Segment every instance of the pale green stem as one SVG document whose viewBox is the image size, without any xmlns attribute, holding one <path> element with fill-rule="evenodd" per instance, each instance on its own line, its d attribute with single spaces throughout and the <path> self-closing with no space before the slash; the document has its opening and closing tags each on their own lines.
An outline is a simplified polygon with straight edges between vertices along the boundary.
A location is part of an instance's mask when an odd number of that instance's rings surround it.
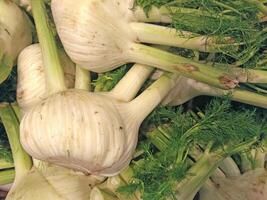
<svg viewBox="0 0 267 200">
<path fill-rule="evenodd" d="M 248 152 L 243 152 L 245 153 L 240 153 L 241 161 L 241 170 L 243 173 L 248 171 L 251 170 L 252 170 L 252 165 L 251 161 L 248 156 L 247 153 Z"/>
<path fill-rule="evenodd" d="M 130 112 L 134 114 L 132 115 L 138 116 L 139 122 L 137 123 L 141 123 L 159 104 L 166 96 L 169 92 L 174 86 L 175 84 L 175 80 L 177 79 L 178 75 L 173 74 L 169 73 L 165 73 L 156 81 L 141 94 L 129 103 Z"/>
<path fill-rule="evenodd" d="M 234 77 L 240 82 L 245 83 L 267 83 L 267 71 L 262 70 L 248 69 L 244 69 L 236 67 L 232 67 L 232 68 L 227 69 L 228 73 L 232 75 Z"/>
<path fill-rule="evenodd" d="M 172 23 L 172 15 L 176 13 L 182 14 L 184 15 L 188 14 L 190 15 L 201 16 L 216 17 L 216 16 L 207 11 L 199 10 L 200 9 L 195 9 L 180 7 L 168 7 L 162 6 L 159 8 L 152 6 L 151 10 L 150 10 L 147 15 L 142 8 L 138 7 L 137 6 L 134 10 L 134 15 L 138 22 L 146 22 L 157 23 L 161 22 L 162 23 Z M 226 19 L 232 19 L 232 17 L 231 16 L 223 15 L 224 16 L 219 16 L 217 17 L 222 17 Z"/>
<path fill-rule="evenodd" d="M 109 93 L 112 96 L 119 100 L 127 102 L 133 99 L 136 95 L 144 83 L 151 74 L 153 72 L 154 68 L 151 67 L 138 64 L 135 64 L 118 83 Z"/>
<path fill-rule="evenodd" d="M 228 157 L 224 159 L 219 166 L 219 168 L 223 171 L 227 178 L 228 177 L 236 177 L 241 175 L 239 174 L 241 174 L 239 169 L 237 165 L 234 160 L 230 157 Z"/>
<path fill-rule="evenodd" d="M 0 84 L 6 80 L 10 74 L 12 70 L 13 66 L 13 62 L 12 57 L 11 59 L 8 55 L 4 54 L 3 49 L 2 51 L 3 47 L 1 47 L 1 38 L 0 40 Z"/>
<path fill-rule="evenodd" d="M 11 107 L 7 104 L 1 104 L 0 107 L 0 116 L 6 131 L 11 149 L 14 163 L 16 171 L 16 179 L 20 179 L 21 178 L 31 169 L 32 165 L 32 161 L 30 156 L 25 152 L 20 143 L 19 136 L 19 123 L 17 118 L 14 112 Z"/>
<path fill-rule="evenodd" d="M 231 78 L 231 76 L 224 71 L 199 63 L 187 58 L 170 53 L 151 47 L 145 45 L 139 44 L 134 43 L 130 48 L 130 60 L 134 62 L 157 67 L 163 70 L 169 71 L 175 73 L 179 73 L 184 76 L 190 78 L 221 88 L 226 89 L 230 89 L 235 87 L 239 83 L 235 78 Z"/>
<path fill-rule="evenodd" d="M 243 0 L 246 1 L 248 3 L 253 5 L 257 7 L 259 10 L 261 12 L 265 15 L 267 15 L 267 8 L 263 3 L 258 0 Z"/>
<path fill-rule="evenodd" d="M 185 96 L 186 95 L 178 95 L 176 96 L 181 97 L 185 98 L 179 102 L 184 102 L 189 100 L 194 97 L 202 95 L 215 96 L 219 97 L 218 96 L 222 97 L 227 95 L 228 96 L 234 101 L 256 106 L 264 108 L 267 108 L 267 96 L 245 90 L 239 89 L 225 90 L 209 86 L 209 85 L 197 82 L 193 84 L 192 83 L 191 88 L 187 86 L 187 91 L 185 91 L 189 93 Z M 181 89 L 181 93 L 183 93 L 182 88 Z M 176 86 L 179 87 L 179 86 L 180 85 Z"/>
<path fill-rule="evenodd" d="M 14 167 L 14 164 L 11 162 L 9 162 L 5 160 L 0 158 L 0 170 L 12 168 Z"/>
<path fill-rule="evenodd" d="M 253 164 L 253 169 L 260 168 L 264 168 L 265 166 L 265 160 L 266 154 L 263 149 L 260 148 L 252 150 L 252 153 L 254 158 L 253 162 L 252 166 Z"/>
<path fill-rule="evenodd" d="M 120 176 L 115 176 L 107 179 L 105 183 L 98 188 L 103 189 L 107 191 L 111 191 L 114 194 L 120 199 L 134 200 L 138 200 L 137 199 L 135 195 L 136 194 L 132 194 L 128 196 L 126 196 L 123 194 L 117 191 L 118 188 L 127 184 Z"/>
<path fill-rule="evenodd" d="M 64 75 L 63 70 L 61 66 L 60 61 L 57 50 L 55 39 L 48 23 L 49 23 L 48 16 L 47 16 L 45 4 L 43 0 L 31 0 L 32 8 L 33 15 L 37 31 L 39 42 L 41 47 L 44 65 L 46 75 L 46 79 L 48 91 L 47 90 L 48 94 L 51 94 L 66 90 L 66 88 L 64 80 Z"/>
<path fill-rule="evenodd" d="M 118 175 L 127 183 L 129 183 L 131 180 L 134 174 L 133 169 L 129 166 Z"/>
<path fill-rule="evenodd" d="M 228 94 L 229 94 L 231 99 L 235 101 L 243 103 L 260 107 L 265 108 L 267 108 L 267 96 L 266 96 L 252 92 L 244 90 L 238 89 L 234 89 L 234 90 L 230 92 L 228 91 L 222 91 L 225 95 Z"/>
<path fill-rule="evenodd" d="M 160 8 L 156 8 L 158 7 L 153 6 L 149 12 L 148 15 L 144 12 L 143 8 L 139 7 L 136 7 L 134 10 L 134 15 L 137 20 L 137 21 L 142 22 L 154 22 L 159 23 L 157 22 L 166 23 L 170 23 L 172 22 L 171 13 L 169 9 L 163 6 Z"/>
<path fill-rule="evenodd" d="M 125 170 L 120 173 L 119 176 L 126 184 L 129 184 L 131 182 L 133 175 L 133 170 L 129 165 Z M 135 191 L 135 193 L 131 195 L 131 200 L 139 200 L 141 199 L 141 195 L 140 191 Z M 143 162 L 143 160 L 138 160 L 140 161 L 136 161 L 139 162 Z"/>
<path fill-rule="evenodd" d="M 189 154 L 197 163 L 198 159 L 200 159 L 203 155 L 203 151 L 195 146 L 194 149 L 193 147 L 189 153 Z M 224 177 L 222 178 L 226 177 L 223 171 L 219 168 L 218 168 L 213 172 L 212 177 Z M 194 163 L 195 162 L 192 162 L 192 166 Z"/>
<path fill-rule="evenodd" d="M 194 55 L 194 56 L 193 60 L 197 62 L 199 61 L 200 56 L 200 52 L 198 51 L 193 51 Z"/>
<path fill-rule="evenodd" d="M 196 194 L 202 186 L 208 179 L 210 176 L 216 169 L 220 163 L 223 159 L 222 157 L 215 155 L 207 153 L 204 153 L 202 157 L 188 170 L 188 177 L 183 180 L 179 183 L 178 183 L 176 188 L 178 192 L 177 193 L 176 198 L 180 200 L 193 200 Z"/>
<path fill-rule="evenodd" d="M 240 44 L 235 44 L 231 38 L 227 37 L 223 39 L 218 40 L 218 37 L 214 36 L 210 37 L 198 35 L 189 32 L 176 30 L 177 29 L 151 24 L 131 22 L 130 26 L 137 36 L 138 40 L 143 43 L 156 44 L 160 45 L 164 45 L 182 48 L 200 51 L 205 52 L 221 52 L 224 47 L 229 46 L 237 46 Z"/>
<path fill-rule="evenodd" d="M 16 103 L 18 102 L 13 102 L 15 103 L 11 103 L 11 106 L 16 115 L 17 118 L 20 123 L 22 117 L 22 113 L 21 112 L 18 104 Z"/>
<path fill-rule="evenodd" d="M 75 88 L 78 89 L 84 90 L 91 91 L 91 80 L 90 71 L 87 70 L 77 65 L 76 66 L 75 83 Z"/>
<path fill-rule="evenodd" d="M 0 185 L 4 185 L 9 184 L 13 182 L 15 178 L 15 170 L 13 169 L 8 169 L 10 170 L 6 170 L 0 171 Z"/>
<path fill-rule="evenodd" d="M 109 191 L 113 193 L 121 200 L 127 199 L 128 200 L 141 200 L 140 196 L 140 191 L 135 191 L 135 193 L 126 196 L 116 190 L 120 187 L 131 183 L 131 181 L 133 177 L 133 171 L 131 167 L 129 166 L 124 170 L 118 175 L 117 176 L 108 178 L 103 184 L 99 185 L 98 186 L 99 189 L 103 189 Z M 143 160 L 139 160 L 138 163 L 142 163 L 145 161 Z"/>
</svg>

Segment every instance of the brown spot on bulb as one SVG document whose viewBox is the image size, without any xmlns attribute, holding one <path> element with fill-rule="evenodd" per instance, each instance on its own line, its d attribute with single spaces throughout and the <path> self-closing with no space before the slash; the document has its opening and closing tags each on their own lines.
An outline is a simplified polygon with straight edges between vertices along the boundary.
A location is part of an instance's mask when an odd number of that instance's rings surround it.
<svg viewBox="0 0 267 200">
<path fill-rule="evenodd" d="M 216 183 L 215 186 L 217 189 L 220 189 L 220 184 L 218 183 Z"/>
<path fill-rule="evenodd" d="M 13 2 L 12 1 L 12 0 L 3 0 L 6 1 L 4 2 L 8 4 Z"/>
<path fill-rule="evenodd" d="M 18 91 L 17 97 L 18 99 L 22 99 L 24 95 L 25 91 L 23 90 L 19 92 Z"/>
<path fill-rule="evenodd" d="M 5 28 L 4 31 L 10 36 L 11 36 L 10 31 L 9 33 L 8 29 Z"/>
<path fill-rule="evenodd" d="M 37 72 L 38 70 L 41 74 L 42 73 L 44 72 L 44 68 L 42 66 L 38 66 L 37 68 Z"/>
</svg>

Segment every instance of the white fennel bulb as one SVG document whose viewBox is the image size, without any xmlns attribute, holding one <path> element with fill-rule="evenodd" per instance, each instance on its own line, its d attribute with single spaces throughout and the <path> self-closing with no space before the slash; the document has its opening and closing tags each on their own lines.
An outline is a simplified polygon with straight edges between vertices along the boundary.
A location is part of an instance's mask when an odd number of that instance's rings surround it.
<svg viewBox="0 0 267 200">
<path fill-rule="evenodd" d="M 118 173 L 128 165 L 134 152 L 138 138 L 138 129 L 145 117 L 158 105 L 175 83 L 169 76 L 163 76 L 143 93 L 134 100 L 127 102 L 123 101 L 112 92 L 110 94 L 104 93 L 90 93 L 84 90 L 67 90 L 51 95 L 36 106 L 29 110 L 23 117 L 20 128 L 21 132 L 21 142 L 27 152 L 35 158 L 92 174 L 110 176 Z"/>
<path fill-rule="evenodd" d="M 9 200 L 38 200 L 42 199 L 65 200 L 70 200 L 77 199 L 84 200 L 89 199 L 90 195 L 91 187 L 103 181 L 102 177 L 89 176 L 79 172 L 34 160 L 34 165 L 32 164 L 32 160 L 23 149 L 20 143 L 19 124 L 18 116 L 16 110 L 19 108 L 15 105 L 11 105 L 3 102 L 0 106 L 0 117 L 6 131 L 12 153 L 15 169 L 15 179 L 6 199 Z M 0 185 L 7 181 L 8 178 L 10 184 L 14 177 L 7 177 L 8 173 L 1 173 L 0 181 Z M 11 170 L 13 174 L 14 176 L 14 170 Z"/>
<path fill-rule="evenodd" d="M 41 101 L 46 97 L 46 83 L 44 67 L 42 57 L 41 49 L 39 44 L 34 44 L 25 48 L 20 54 L 18 58 L 18 62 L 17 67 L 18 67 L 17 96 L 17 101 L 21 109 L 25 112 L 30 108 Z M 60 51 L 60 60 L 64 70 L 65 81 L 67 88 L 73 88 L 74 84 L 75 76 L 75 66 L 72 62 L 66 55 L 63 51 Z"/>
<path fill-rule="evenodd" d="M 11 1 L 6 1 L 2 0 L 1 2 L 0 0 L 0 12 L 0 47 L 2 52 L 0 52 L 0 58 L 3 59 L 3 55 L 10 60 L 12 61 L 10 62 L 15 62 L 20 51 L 27 46 L 32 43 L 32 31 L 31 26 L 29 20 L 25 14 L 20 9 L 16 4 Z"/>
<path fill-rule="evenodd" d="M 200 195 L 200 200 L 216 199 L 221 200 L 263 200 L 267 199 L 267 174 L 266 169 L 262 168 L 257 168 L 259 169 L 252 170 L 245 173 L 240 176 L 232 178 L 213 178 L 213 181 L 210 181 L 208 185 L 201 190 Z"/>
<path fill-rule="evenodd" d="M 32 31 L 30 21 L 26 15 L 13 1 L 1 0 L 0 3 L 0 64 L 1 62 L 0 69 L 0 83 L 6 80 L 10 74 L 12 70 L 13 65 L 15 65 L 18 55 L 21 50 L 32 43 Z"/>
<path fill-rule="evenodd" d="M 109 191 L 105 191 L 100 189 L 101 188 L 95 187 L 91 190 L 90 199 L 91 200 L 117 200 L 121 199 L 119 198 L 115 195 Z"/>
<path fill-rule="evenodd" d="M 176 30 L 157 25 L 143 23 L 142 19 L 136 18 L 135 14 L 132 9 L 133 7 L 133 1 L 129 0 L 80 0 L 76 1 L 68 0 L 52 0 L 51 7 L 57 31 L 64 47 L 67 53 L 74 62 L 87 69 L 99 73 L 111 70 L 123 64 L 131 62 L 135 63 L 139 63 L 151 66 L 155 66 L 170 72 L 179 72 L 188 77 L 224 88 L 231 88 L 236 86 L 237 82 L 236 78 L 228 75 L 228 74 L 219 70 L 177 55 L 172 54 L 140 43 L 146 43 L 175 46 L 202 51 L 216 51 L 215 39 L 204 36 L 199 36 L 193 37 L 191 33 L 183 32 L 180 36 Z"/>
<path fill-rule="evenodd" d="M 38 200 L 42 199 L 53 200 L 74 200 L 72 199 L 86 200 L 90 198 L 91 188 L 96 184 L 100 182 L 93 177 L 85 175 L 81 173 L 60 167 L 48 164 L 41 164 L 43 165 L 34 167 L 27 173 L 23 176 L 16 180 L 14 185 L 8 194 L 6 200 Z"/>
</svg>

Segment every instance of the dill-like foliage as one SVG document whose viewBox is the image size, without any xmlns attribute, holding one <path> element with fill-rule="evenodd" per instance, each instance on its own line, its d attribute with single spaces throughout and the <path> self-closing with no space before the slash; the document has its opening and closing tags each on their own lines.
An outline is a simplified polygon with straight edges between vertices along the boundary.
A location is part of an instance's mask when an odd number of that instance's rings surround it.
<svg viewBox="0 0 267 200">
<path fill-rule="evenodd" d="M 16 69 L 14 66 L 14 68 L 6 81 L 1 84 L 0 85 L 0 102 L 14 102 L 16 99 L 16 75 Z"/>
<path fill-rule="evenodd" d="M 0 102 L 14 102 L 16 99 L 16 68 L 14 68 L 11 73 L 9 77 L 5 82 L 0 85 Z M 8 161 L 12 161 L 12 156 L 8 141 L 6 133 L 1 121 L 0 122 L 0 159 L 4 159 Z"/>
<path fill-rule="evenodd" d="M 174 189 L 178 182 L 185 181 L 188 176 L 194 176 L 194 174 L 188 174 L 189 165 L 188 158 L 191 149 L 195 146 L 199 146 L 204 150 L 215 153 L 223 157 L 253 148 L 253 144 L 262 136 L 262 121 L 257 121 L 255 115 L 255 111 L 247 110 L 232 110 L 229 100 L 222 100 L 216 99 L 209 104 L 203 112 L 199 111 L 195 113 L 191 112 L 184 112 L 181 108 L 174 110 L 175 109 L 162 108 L 157 113 L 161 119 L 163 119 L 165 125 L 162 125 L 147 134 L 148 139 L 148 143 L 143 145 L 144 157 L 142 161 L 133 162 L 132 167 L 134 172 L 132 184 L 121 187 L 118 191 L 126 193 L 135 189 L 139 190 L 142 194 L 142 199 L 147 200 L 154 200 L 175 199 L 175 192 L 181 192 Z M 156 152 L 153 150 L 155 146 L 160 150 Z"/>
<path fill-rule="evenodd" d="M 144 9 L 144 11 L 148 13 L 152 6 L 158 7 L 163 6 L 169 8 L 172 21 L 171 26 L 177 29 L 177 31 L 189 31 L 198 34 L 209 36 L 217 36 L 217 43 L 226 44 L 221 46 L 219 50 L 223 53 L 217 53 L 214 60 L 216 62 L 232 63 L 241 66 L 247 62 L 256 54 L 260 51 L 261 46 L 265 43 L 267 36 L 266 32 L 263 31 L 263 26 L 260 22 L 258 17 L 259 11 L 257 7 L 242 0 L 136 0 L 136 4 Z M 227 38 L 230 40 L 235 44 L 227 44 Z"/>
<path fill-rule="evenodd" d="M 101 91 L 106 92 L 104 91 L 109 91 L 114 88 L 114 87 L 121 79 L 127 72 L 129 69 L 129 65 L 125 65 L 121 67 L 112 71 L 106 72 L 102 74 L 99 74 L 98 78 L 97 79 L 92 82 L 94 83 L 92 83 L 95 89 L 94 90 L 98 92 Z"/>
<path fill-rule="evenodd" d="M 4 159 L 5 161 L 12 162 L 13 160 L 11 150 L 8 145 L 9 144 L 1 144 L 1 141 L 0 144 L 0 159 Z"/>
<path fill-rule="evenodd" d="M 167 4 L 173 2 L 173 0 L 136 0 L 135 3 L 137 5 L 142 7 L 147 14 L 153 5 L 154 6 L 159 7 Z"/>
</svg>

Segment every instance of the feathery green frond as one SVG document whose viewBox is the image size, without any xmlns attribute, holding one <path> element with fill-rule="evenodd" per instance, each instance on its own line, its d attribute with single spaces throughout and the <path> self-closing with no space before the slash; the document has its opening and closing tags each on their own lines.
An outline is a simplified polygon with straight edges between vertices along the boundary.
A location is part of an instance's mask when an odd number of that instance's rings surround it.
<svg viewBox="0 0 267 200">
<path fill-rule="evenodd" d="M 259 9 L 254 5 L 242 0 L 165 0 L 150 0 L 146 1 L 142 0 L 137 0 L 136 4 L 144 9 L 144 11 L 148 13 L 152 6 L 160 7 L 164 6 L 169 10 L 172 21 L 171 26 L 177 29 L 177 31 L 189 31 L 193 33 L 209 36 L 217 36 L 216 42 L 222 44 L 220 48 L 221 53 L 216 54 L 214 62 L 218 62 L 222 61 L 228 63 L 234 63 L 237 65 L 242 65 L 249 61 L 253 56 L 259 52 L 261 47 L 265 42 L 267 37 L 266 32 L 263 31 L 264 28 L 259 19 Z"/>
<path fill-rule="evenodd" d="M 129 70 L 129 66 L 127 65 L 125 65 L 121 67 L 112 71 L 106 72 L 102 74 L 99 74 L 98 78 L 92 83 L 95 89 L 93 90 L 97 92 L 103 91 L 101 92 L 110 91 L 114 87 L 127 72 Z"/>
<path fill-rule="evenodd" d="M 229 100 L 223 100 L 215 99 L 209 104 L 203 112 L 199 110 L 196 114 L 191 111 L 185 112 L 180 108 L 176 109 L 162 108 L 155 113 L 157 119 L 162 119 L 164 125 L 162 125 L 147 134 L 148 142 L 142 145 L 144 153 L 144 160 L 133 162 L 133 166 L 134 176 L 131 184 L 121 187 L 120 191 L 125 192 L 137 189 L 141 191 L 143 200 L 154 200 L 175 199 L 175 193 L 184 191 L 176 191 L 175 187 L 179 181 L 186 181 L 188 177 L 197 176 L 197 174 L 189 174 L 190 165 L 188 160 L 190 152 L 195 145 L 199 146 L 204 150 L 216 154 L 220 157 L 226 157 L 235 153 L 245 151 L 253 148 L 262 135 L 262 125 L 263 121 L 257 121 L 255 111 L 247 110 L 233 110 Z M 159 151 L 154 150 L 155 145 Z M 218 164 L 214 163 L 215 167 Z"/>
</svg>

